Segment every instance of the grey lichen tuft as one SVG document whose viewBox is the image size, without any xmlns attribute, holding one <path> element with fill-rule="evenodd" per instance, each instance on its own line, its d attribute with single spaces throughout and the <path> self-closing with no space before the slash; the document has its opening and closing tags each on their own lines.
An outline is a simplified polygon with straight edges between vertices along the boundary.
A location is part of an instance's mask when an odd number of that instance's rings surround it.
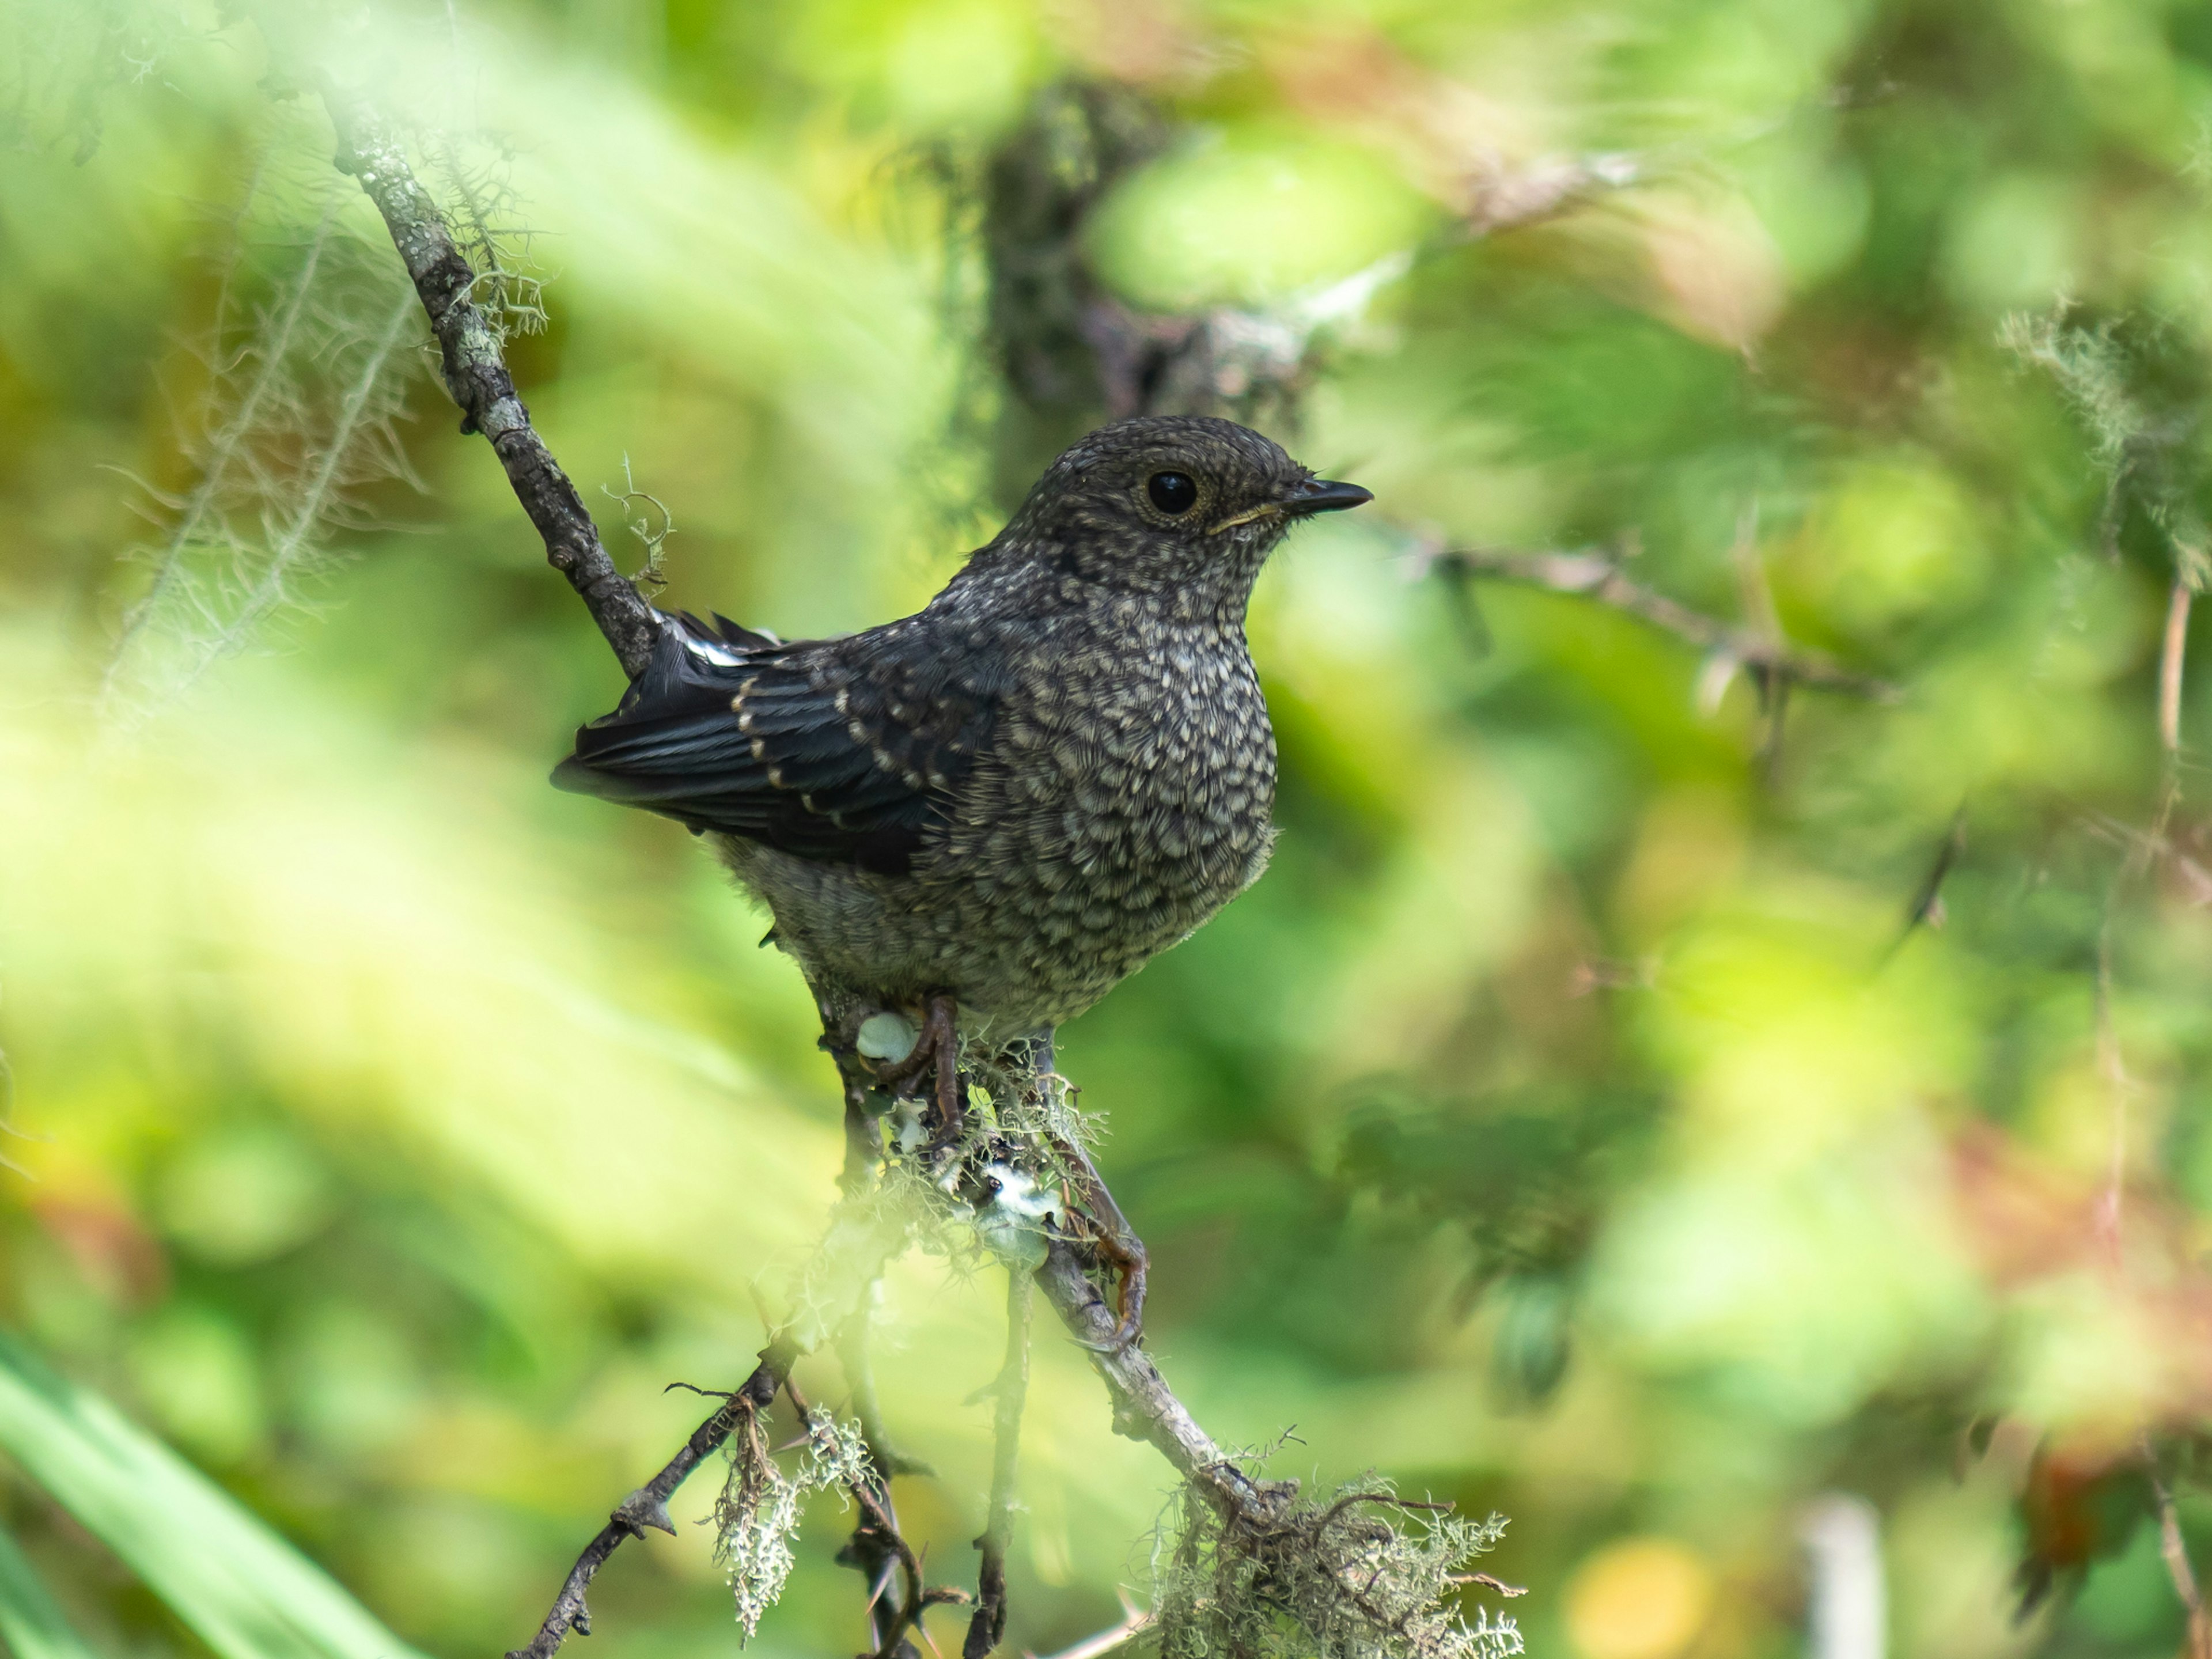
<svg viewBox="0 0 2212 1659">
<path fill-rule="evenodd" d="M 187 481 L 172 489 L 138 480 L 139 507 L 158 531 L 135 558 L 147 573 L 125 614 L 102 682 L 101 704 L 113 723 L 129 727 L 179 694 L 216 663 L 263 639 L 271 623 L 303 608 L 316 578 L 334 562 L 343 538 L 379 526 L 374 497 L 392 481 L 419 486 L 399 434 L 425 332 L 418 300 L 370 236 L 344 183 L 307 167 L 310 137 L 296 114 L 274 117 L 262 158 L 228 222 L 210 326 L 194 343 L 196 389 L 177 400 L 176 460 Z"/>
<path fill-rule="evenodd" d="M 1388 1483 L 1370 1478 L 1310 1498 L 1287 1498 L 1256 1509 L 1229 1509 L 1194 1486 L 1183 1489 L 1163 1528 L 1153 1565 L 1161 1659 L 1509 1659 L 1524 1650 L 1514 1620 L 1480 1606 L 1470 1615 L 1460 1603 L 1463 1590 L 1478 1581 L 1468 1564 L 1497 1545 L 1507 1523 L 1502 1516 L 1473 1522 L 1452 1514 L 1449 1505 L 1401 1498 Z"/>
<path fill-rule="evenodd" d="M 744 1641 L 750 1642 L 763 1615 L 779 1598 L 795 1560 L 793 1550 L 805 1498 L 819 1491 L 840 1490 L 872 1477 L 860 1429 L 820 1411 L 809 1415 L 800 1455 L 788 1470 L 777 1462 L 757 1412 L 747 1403 L 737 1407 L 742 1419 L 730 1438 L 730 1472 L 715 1508 L 715 1559 L 726 1571 Z"/>
<path fill-rule="evenodd" d="M 2136 514 L 2149 526 L 2179 580 L 2196 592 L 2212 586 L 2212 530 L 2200 507 L 2207 476 L 2200 434 L 2201 411 L 2208 390 L 2203 364 L 2185 335 L 2154 319 L 2118 317 L 2094 320 L 2078 314 L 2071 301 L 2062 299 L 2048 313 L 2009 314 L 2001 324 L 1997 342 L 2022 364 L 2050 377 L 2089 441 L 2090 453 L 2106 482 L 2099 534 L 2105 556 L 2117 561 L 2130 518 Z"/>
<path fill-rule="evenodd" d="M 510 182 L 512 154 L 502 142 L 489 134 L 434 131 L 422 139 L 428 174 L 435 184 L 444 216 L 456 247 L 477 276 L 470 295 L 502 346 L 515 337 L 543 333 L 550 322 L 544 299 L 545 278 L 537 274 L 532 247 L 534 234 L 519 216 L 519 198 Z"/>
<path fill-rule="evenodd" d="M 621 509 L 626 526 L 642 547 L 644 557 L 641 567 L 628 578 L 641 596 L 648 598 L 667 586 L 665 569 L 665 544 L 676 531 L 672 513 L 659 498 L 636 487 L 629 455 L 623 456 L 623 492 L 616 492 L 604 484 L 600 490 Z"/>
</svg>

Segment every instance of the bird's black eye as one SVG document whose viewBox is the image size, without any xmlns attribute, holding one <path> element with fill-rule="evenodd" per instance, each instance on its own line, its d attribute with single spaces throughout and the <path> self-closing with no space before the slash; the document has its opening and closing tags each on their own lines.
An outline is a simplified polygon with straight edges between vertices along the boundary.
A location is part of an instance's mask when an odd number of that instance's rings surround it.
<svg viewBox="0 0 2212 1659">
<path fill-rule="evenodd" d="M 1153 505 L 1164 513 L 1176 516 L 1187 512 L 1196 503 L 1198 494 L 1197 486 L 1190 477 L 1179 472 L 1164 471 L 1152 475 L 1147 485 L 1147 493 Z"/>
</svg>

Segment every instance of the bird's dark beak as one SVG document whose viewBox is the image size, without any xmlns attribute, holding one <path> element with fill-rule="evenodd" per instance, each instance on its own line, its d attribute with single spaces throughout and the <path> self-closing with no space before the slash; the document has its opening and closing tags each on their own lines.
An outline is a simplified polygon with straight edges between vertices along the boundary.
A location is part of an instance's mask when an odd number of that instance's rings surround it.
<svg viewBox="0 0 2212 1659">
<path fill-rule="evenodd" d="M 1298 517 L 1356 507 L 1374 499 L 1371 492 L 1360 486 L 1349 483 L 1309 477 L 1281 505 L 1281 509 L 1287 516 Z"/>
</svg>

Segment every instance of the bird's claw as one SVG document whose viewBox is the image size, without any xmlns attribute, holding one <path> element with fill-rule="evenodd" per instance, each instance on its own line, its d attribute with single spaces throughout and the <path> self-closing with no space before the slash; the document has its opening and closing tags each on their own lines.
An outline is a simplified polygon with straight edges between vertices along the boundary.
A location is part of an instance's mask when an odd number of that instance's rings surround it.
<svg viewBox="0 0 2212 1659">
<path fill-rule="evenodd" d="M 1140 1341 L 1143 1333 L 1142 1316 L 1146 1291 L 1147 1263 L 1144 1248 L 1133 1234 L 1124 1231 L 1119 1237 L 1098 1237 L 1092 1242 L 1109 1267 L 1118 1270 L 1121 1278 L 1117 1304 L 1118 1322 L 1112 1336 L 1103 1341 L 1081 1340 L 1080 1346 L 1097 1352 L 1119 1354 Z"/>
<path fill-rule="evenodd" d="M 1140 1340 L 1148 1270 L 1147 1253 L 1081 1146 L 1061 1135 L 1053 1134 L 1049 1139 L 1079 1190 L 1077 1200 L 1093 1248 L 1106 1267 L 1120 1275 L 1115 1328 L 1111 1337 L 1102 1343 L 1078 1340 L 1081 1346 L 1094 1352 L 1118 1354 Z"/>
<path fill-rule="evenodd" d="M 958 1064 L 959 1050 L 956 1000 L 949 994 L 939 993 L 925 999 L 923 1024 L 915 1046 L 903 1059 L 879 1064 L 875 1072 L 878 1084 L 894 1091 L 933 1073 L 933 1097 L 939 1119 L 937 1132 L 925 1152 L 930 1156 L 958 1142 L 965 1128 Z"/>
</svg>

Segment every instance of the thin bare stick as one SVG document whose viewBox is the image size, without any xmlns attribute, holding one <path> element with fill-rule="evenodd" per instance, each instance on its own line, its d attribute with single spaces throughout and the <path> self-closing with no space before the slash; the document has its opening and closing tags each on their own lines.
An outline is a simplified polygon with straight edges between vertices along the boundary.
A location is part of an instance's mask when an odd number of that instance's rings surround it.
<svg viewBox="0 0 2212 1659">
<path fill-rule="evenodd" d="M 2173 1496 L 2160 1471 L 2148 1433 L 2140 1437 L 2141 1454 L 2150 1480 L 2160 1528 L 2161 1555 L 2174 1589 L 2186 1612 L 2190 1659 L 2212 1659 L 2212 1621 L 2188 1555 Z"/>
<path fill-rule="evenodd" d="M 839 1333 L 836 1349 L 848 1388 L 850 1409 L 857 1421 L 872 1463 L 888 1479 L 901 1476 L 932 1476 L 936 1472 L 931 1466 L 897 1449 L 890 1443 L 884 1420 L 869 1349 L 880 1279 L 863 1295 L 859 1309 Z"/>
<path fill-rule="evenodd" d="M 1721 653 L 1776 682 L 1801 684 L 1883 702 L 1893 702 L 1902 694 L 1893 683 L 1848 669 L 1820 653 L 1790 647 L 1698 612 L 1626 576 L 1614 560 L 1594 550 L 1520 554 L 1471 548 L 1436 554 L 1433 567 L 1459 578 L 1487 577 L 1588 598 L 1633 616 L 1709 653 Z"/>
<path fill-rule="evenodd" d="M 1884 960 L 1893 957 L 1917 929 L 1924 927 L 1933 929 L 1940 928 L 1947 919 L 1942 892 L 1945 883 L 1966 844 L 1966 807 L 1963 802 L 1955 812 L 1929 870 L 1909 907 L 1903 927 Z"/>
<path fill-rule="evenodd" d="M 2106 914 L 2098 938 L 2094 999 L 2097 1066 L 2106 1092 L 2109 1121 L 2108 1166 L 2105 1189 L 2099 1198 L 2094 1212 L 2094 1228 L 2116 1275 L 2123 1267 L 2123 1214 L 2127 1153 L 2130 1082 L 2112 1014 L 2113 966 L 2112 903 L 2108 901 Z M 2125 878 L 2124 874 L 2113 881 L 2115 894 Z"/>
<path fill-rule="evenodd" d="M 1047 1659 L 1097 1659 L 1131 1641 L 1151 1628 L 1156 1620 L 1152 1611 L 1139 1607 L 1124 1599 L 1127 1615 L 1119 1624 L 1096 1633 L 1054 1655 Z"/>
<path fill-rule="evenodd" d="M 1480 1586 L 1487 1589 L 1506 1599 L 1514 1599 L 1528 1593 L 1526 1585 L 1512 1585 L 1488 1573 L 1474 1572 L 1454 1576 L 1453 1582 Z"/>
<path fill-rule="evenodd" d="M 596 621 L 627 675 L 635 680 L 647 664 L 661 629 L 659 615 L 621 573 L 605 550 L 580 495 L 534 428 L 506 364 L 498 335 L 471 296 L 479 276 L 458 250 L 439 207 L 414 176 L 404 143 L 392 123 L 369 102 L 326 86 L 323 97 L 339 139 L 336 165 L 357 179 L 386 223 L 441 346 L 445 385 L 464 414 L 463 430 L 487 435 L 525 512 L 542 537 L 550 562 L 567 577 Z"/>
<path fill-rule="evenodd" d="M 927 1594 L 921 1583 L 920 1564 L 900 1532 L 890 1483 L 896 1474 L 932 1473 L 926 1466 L 901 1456 L 890 1446 L 883 1426 L 867 1343 L 881 1282 L 879 1278 L 862 1296 L 858 1308 L 839 1333 L 837 1350 L 870 1464 L 870 1480 L 851 1486 L 860 1514 L 840 1560 L 859 1571 L 870 1591 L 866 1608 L 872 1652 L 896 1649 L 900 1638 L 892 1628 L 905 1609 Z M 885 1602 L 895 1572 L 907 1569 L 903 1591 Z"/>
<path fill-rule="evenodd" d="M 1557 217 L 1599 194 L 1635 185 L 1648 177 L 1648 169 L 1635 155 L 1613 153 L 1547 158 L 1510 169 L 1497 168 L 1480 172 L 1468 180 L 1465 222 L 1469 233 L 1479 237 L 1538 223 Z"/>
<path fill-rule="evenodd" d="M 1736 574 L 1747 634 L 1760 644 L 1771 662 L 1786 655 L 1785 637 L 1758 544 L 1759 506 L 1754 495 L 1739 514 L 1735 534 L 1730 547 L 1730 561 Z M 1763 783 L 1771 791 L 1780 781 L 1791 677 L 1758 662 L 1750 663 L 1766 720 L 1766 731 L 1760 747 L 1759 765 Z"/>
<path fill-rule="evenodd" d="M 987 1659 L 1003 1638 L 1007 1610 L 1006 1563 L 1018 1495 L 1018 1445 L 1029 1375 L 1033 1281 L 1028 1270 L 1010 1266 L 1006 1306 L 1007 1339 L 1004 1361 L 995 1386 L 994 1455 L 988 1509 L 984 1533 L 975 1542 L 981 1555 L 976 1605 L 963 1647 L 963 1659 Z"/>
<path fill-rule="evenodd" d="M 2177 756 L 2180 747 L 2180 720 L 2187 629 L 2194 592 L 2185 580 L 2177 579 L 2172 586 L 2159 667 L 2159 726 L 2161 744 L 2169 757 Z"/>
<path fill-rule="evenodd" d="M 1811 1580 L 1808 1619 L 1810 1659 L 1884 1659 L 1887 1597 L 1878 1510 L 1863 1496 L 1832 1490 L 1814 1498 L 1800 1516 L 1797 1536 L 1806 1550 Z"/>
</svg>

